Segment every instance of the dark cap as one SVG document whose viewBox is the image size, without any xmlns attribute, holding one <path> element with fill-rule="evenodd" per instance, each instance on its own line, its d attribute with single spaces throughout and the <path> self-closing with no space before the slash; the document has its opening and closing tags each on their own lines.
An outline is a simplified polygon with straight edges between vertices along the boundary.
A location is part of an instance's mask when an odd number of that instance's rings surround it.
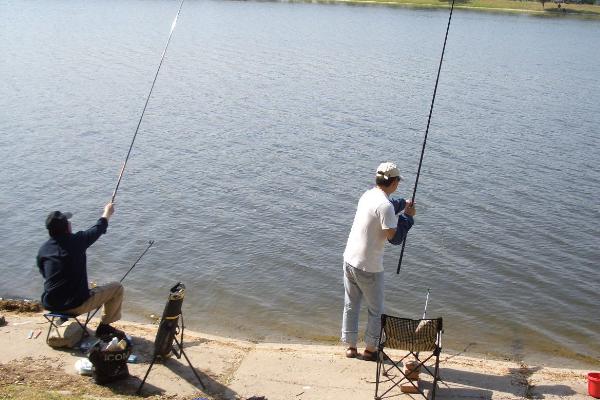
<svg viewBox="0 0 600 400">
<path fill-rule="evenodd" d="M 67 212 L 63 213 L 59 211 L 52 211 L 46 219 L 46 227 L 51 235 L 63 233 L 67 232 L 68 224 L 68 219 L 72 217 L 72 213 Z"/>
</svg>

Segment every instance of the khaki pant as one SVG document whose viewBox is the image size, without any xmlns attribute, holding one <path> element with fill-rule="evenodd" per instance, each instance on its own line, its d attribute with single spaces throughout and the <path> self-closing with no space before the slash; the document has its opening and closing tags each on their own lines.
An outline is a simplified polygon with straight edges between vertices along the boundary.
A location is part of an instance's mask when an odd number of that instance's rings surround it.
<svg viewBox="0 0 600 400">
<path fill-rule="evenodd" d="M 104 305 L 101 318 L 101 322 L 104 324 L 108 324 L 116 321 L 121 318 L 121 309 L 124 292 L 123 286 L 118 282 L 112 282 L 105 285 L 98 286 L 90 290 L 91 297 L 79 306 L 75 308 L 65 311 L 65 313 L 80 315 L 94 310 Z"/>
</svg>

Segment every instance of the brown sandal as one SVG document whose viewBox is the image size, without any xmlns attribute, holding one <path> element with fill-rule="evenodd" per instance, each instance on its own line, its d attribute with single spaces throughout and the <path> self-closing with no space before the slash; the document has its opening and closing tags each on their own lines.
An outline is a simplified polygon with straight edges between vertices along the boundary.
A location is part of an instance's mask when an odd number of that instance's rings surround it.
<svg viewBox="0 0 600 400">
<path fill-rule="evenodd" d="M 347 347 L 345 354 L 347 358 L 356 358 L 358 355 L 357 348 L 353 347 L 349 347 L 348 349 Z"/>
<path fill-rule="evenodd" d="M 365 349 L 363 353 L 362 358 L 365 361 L 377 361 L 378 359 L 378 351 L 376 350 L 372 352 Z"/>
</svg>

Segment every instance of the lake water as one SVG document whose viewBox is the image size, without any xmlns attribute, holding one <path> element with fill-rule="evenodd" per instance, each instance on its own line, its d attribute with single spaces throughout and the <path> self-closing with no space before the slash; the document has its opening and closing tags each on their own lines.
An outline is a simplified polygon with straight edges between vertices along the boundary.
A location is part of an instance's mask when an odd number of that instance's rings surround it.
<svg viewBox="0 0 600 400">
<path fill-rule="evenodd" d="M 169 287 L 181 280 L 189 288 L 183 308 L 187 327 L 208 332 L 269 341 L 300 340 L 335 341 L 339 334 L 343 299 L 342 254 L 360 194 L 372 185 L 375 167 L 384 160 L 396 161 L 406 178 L 397 195 L 411 197 L 448 15 L 446 10 L 230 1 L 186 1 L 118 192 L 116 210 L 108 232 L 88 252 L 90 278 L 98 282 L 121 278 L 152 238 L 157 243 L 126 279 L 126 318 L 142 321 L 162 312 Z M 400 275 L 395 274 L 400 248 L 389 246 L 385 256 L 387 313 L 411 317 L 421 316 L 427 288 L 432 288 L 427 315 L 444 317 L 444 346 L 448 351 L 487 354 L 549 365 L 584 366 L 600 364 L 600 142 L 600 24 L 596 21 L 467 12 L 458 10 L 454 14 L 417 195 L 418 215 L 409 236 Z M 0 164 L 1 272 L 0 296 L 38 298 L 43 283 L 34 263 L 37 249 L 46 238 L 43 219 L 53 209 L 72 211 L 74 229 L 90 227 L 110 198 L 147 95 L 178 6 L 176 1 L 59 1 L 2 1 L 1 7 Z"/>
</svg>

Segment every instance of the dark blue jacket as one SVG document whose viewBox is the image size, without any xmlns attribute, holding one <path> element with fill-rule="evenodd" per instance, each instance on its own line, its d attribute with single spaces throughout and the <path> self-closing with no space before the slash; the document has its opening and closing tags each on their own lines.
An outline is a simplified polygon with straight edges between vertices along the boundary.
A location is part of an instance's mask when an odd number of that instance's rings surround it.
<svg viewBox="0 0 600 400">
<path fill-rule="evenodd" d="M 87 274 L 86 259 L 86 250 L 103 234 L 107 232 L 108 222 L 105 218 L 100 218 L 95 225 L 85 231 L 80 231 L 74 234 L 65 234 L 52 237 L 40 247 L 37 257 L 37 265 L 44 279 L 44 291 L 41 298 L 43 306 L 47 309 L 53 311 L 63 311 L 78 307 L 90 297 Z"/>
<path fill-rule="evenodd" d="M 400 245 L 405 239 L 408 232 L 413 225 L 414 221 L 413 217 L 408 215 L 400 214 L 398 217 L 398 222 L 395 234 L 393 238 L 388 240 L 391 244 L 396 245 Z M 394 207 L 396 214 L 399 214 L 406 206 L 406 200 L 401 198 L 402 199 L 390 199 L 390 201 Z"/>
</svg>

